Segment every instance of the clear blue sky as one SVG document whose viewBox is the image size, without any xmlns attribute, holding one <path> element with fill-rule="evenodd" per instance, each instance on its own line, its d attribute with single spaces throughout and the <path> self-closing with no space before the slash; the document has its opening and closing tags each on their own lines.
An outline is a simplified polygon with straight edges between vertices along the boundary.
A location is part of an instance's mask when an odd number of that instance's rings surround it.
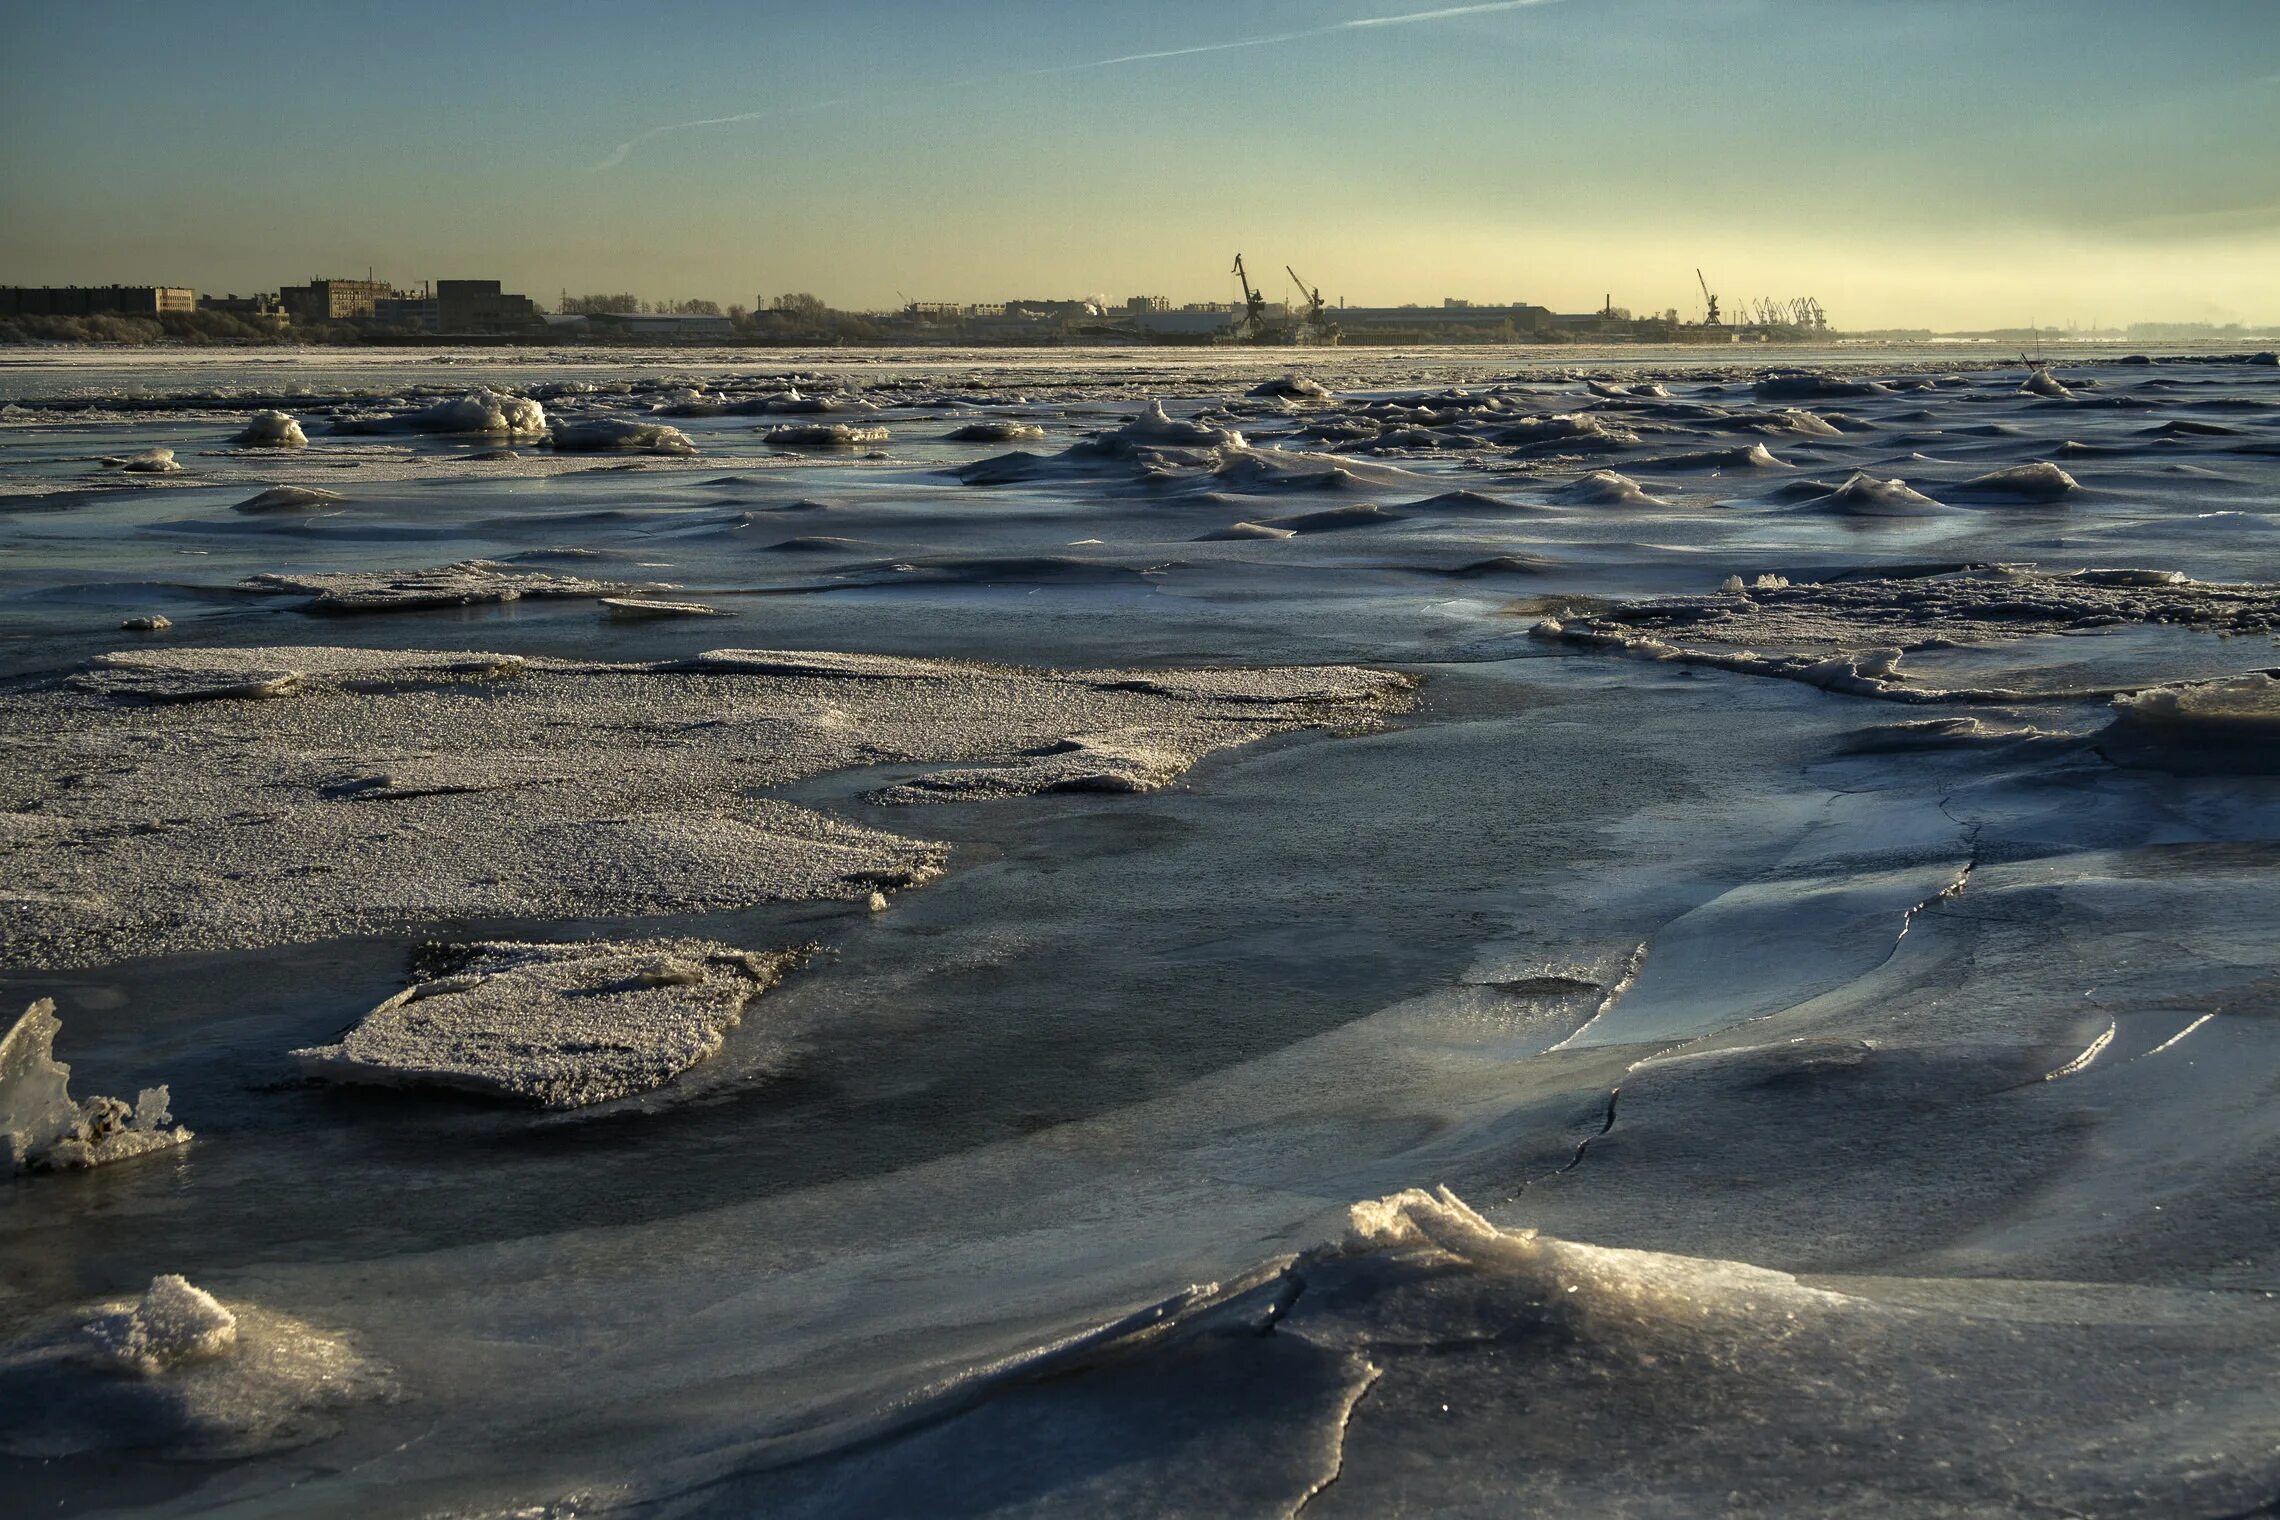
<svg viewBox="0 0 2280 1520">
<path fill-rule="evenodd" d="M 2280 316 L 2280 2 L 2258 0 L 1550 0 L 1381 25 L 1349 24 L 1452 7 L 1429 0 L 1013 0 L 509 5 L 481 0 L 0 3 L 9 43 L 0 53 L 0 281 L 163 281 L 238 292 L 370 267 L 394 281 L 493 275 L 537 296 L 609 288 L 750 302 L 758 293 L 809 289 L 839 304 L 1087 293 L 1222 297 L 1233 250 L 1359 302 L 1531 299 L 1560 308 L 1689 306 L 1698 263 L 1728 295 L 1817 293 L 1849 325 Z"/>
</svg>

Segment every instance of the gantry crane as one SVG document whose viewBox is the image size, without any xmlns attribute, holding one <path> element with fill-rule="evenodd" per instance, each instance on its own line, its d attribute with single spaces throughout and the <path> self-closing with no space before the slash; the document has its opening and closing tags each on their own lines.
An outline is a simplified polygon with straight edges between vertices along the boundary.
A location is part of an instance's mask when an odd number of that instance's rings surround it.
<svg viewBox="0 0 2280 1520">
<path fill-rule="evenodd" d="M 1706 301 L 1706 309 L 1705 326 L 1715 326 L 1722 325 L 1720 315 L 1718 297 L 1711 292 L 1701 270 L 1697 267 L 1697 277 Z"/>
</svg>

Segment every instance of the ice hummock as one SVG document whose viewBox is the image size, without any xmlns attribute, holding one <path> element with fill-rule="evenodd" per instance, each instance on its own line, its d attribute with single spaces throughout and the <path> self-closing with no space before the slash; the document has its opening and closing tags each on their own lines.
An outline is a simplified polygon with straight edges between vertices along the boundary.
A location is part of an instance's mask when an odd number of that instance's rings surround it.
<svg viewBox="0 0 2280 1520">
<path fill-rule="evenodd" d="M 2081 489 L 2078 481 L 2060 466 L 2046 460 L 2003 468 L 1977 477 L 1965 483 L 1963 490 L 1969 493 L 2045 503 L 2063 500 Z"/>
<path fill-rule="evenodd" d="M 1045 429 L 1038 424 L 1009 420 L 986 420 L 965 424 L 946 435 L 946 440 L 952 442 L 985 443 L 1002 443 L 1041 439 L 1046 436 Z"/>
<path fill-rule="evenodd" d="M 766 430 L 763 441 L 773 447 L 850 448 L 888 442 L 889 433 L 885 427 L 867 427 L 841 423 L 783 424 Z"/>
<path fill-rule="evenodd" d="M 172 1123 L 169 1089 L 164 1085 L 143 1089 L 132 1108 L 120 1099 L 100 1096 L 74 1101 L 69 1092 L 70 1067 L 54 1059 L 53 1042 L 61 1027 L 51 998 L 33 1002 L 0 1042 L 0 1151 L 13 1171 L 53 1171 L 91 1167 L 188 1143 L 193 1132 Z"/>
<path fill-rule="evenodd" d="M 572 423 L 556 423 L 551 432 L 552 447 L 561 452 L 638 452 L 668 455 L 693 455 L 699 450 L 684 432 L 668 424 L 622 419 L 604 418 Z"/>
<path fill-rule="evenodd" d="M 1599 1246 L 1555 1238 L 1532 1228 L 1500 1229 L 1443 1185 L 1430 1192 L 1416 1188 L 1352 1205 L 1338 1253 L 1421 1251 L 1456 1260 L 1473 1269 L 1497 1274 L 1523 1287 L 1524 1295 L 1559 1317 L 1590 1319 L 1603 1334 L 1611 1319 L 1648 1318 L 1698 1324 L 1715 1316 L 1730 1315 L 1745 1326 L 1777 1311 L 1792 1319 L 1801 1311 L 1839 1309 L 1852 1302 L 1845 1295 L 1802 1285 L 1793 1275 L 1740 1262 Z"/>
<path fill-rule="evenodd" d="M 345 499 L 340 493 L 319 487 L 279 484 L 233 505 L 233 510 L 244 513 L 261 513 L 318 510 L 338 503 Z"/>
<path fill-rule="evenodd" d="M 1198 420 L 1183 420 L 1170 417 L 1160 400 L 1151 400 L 1129 423 L 1103 436 L 1101 442 L 1115 446 L 1142 444 L 1172 445 L 1204 448 L 1217 447 L 1241 448 L 1247 446 L 1241 433 Z"/>
<path fill-rule="evenodd" d="M 1865 472 L 1856 471 L 1840 486 L 1803 504 L 1801 510 L 1833 513 L 1845 516 L 1914 516 L 1935 514 L 1945 510 L 1942 503 L 1912 488 L 1903 478 L 1879 480 Z"/>
<path fill-rule="evenodd" d="M 136 1452 L 171 1460 L 215 1461 L 292 1449 L 340 1434 L 342 1411 L 395 1394 L 390 1368 L 355 1351 L 346 1340 L 297 1319 L 242 1302 L 228 1303 L 174 1273 L 154 1277 L 140 1297 L 95 1304 L 50 1316 L 0 1348 L 0 1406 L 11 1414 L 0 1426 L 0 1453 L 44 1460 L 89 1453 Z"/>
<path fill-rule="evenodd" d="M 2184 774 L 2280 774 L 2280 680 L 2262 671 L 2233 679 L 2153 688 L 2116 699 L 2114 720 L 2099 734 L 2099 749 L 2121 764 Z"/>
<path fill-rule="evenodd" d="M 2036 368 L 2021 385 L 2019 392 L 2054 399 L 2072 399 L 2075 393 L 2062 382 L 2047 368 Z"/>
<path fill-rule="evenodd" d="M 154 1277 L 140 1300 L 125 1310 L 108 1314 L 86 1324 L 83 1332 L 108 1360 L 123 1370 L 154 1377 L 181 1363 L 225 1354 L 236 1344 L 238 1317 L 209 1294 L 175 1273 Z"/>
<path fill-rule="evenodd" d="M 1334 399 L 1334 394 L 1329 387 L 1310 377 L 1295 373 L 1265 381 L 1251 388 L 1247 394 L 1256 398 L 1314 401 L 1328 401 Z"/>
<path fill-rule="evenodd" d="M 343 419 L 331 431 L 347 435 L 389 434 L 492 435 L 534 439 L 548 435 L 550 425 L 540 402 L 479 388 L 460 397 L 436 402 L 424 408 L 373 417 Z"/>
<path fill-rule="evenodd" d="M 241 447 L 284 448 L 300 448 L 308 446 L 308 439 L 298 420 L 283 411 L 266 409 L 255 413 L 233 441 Z"/>
<path fill-rule="evenodd" d="M 1636 480 L 1611 470 L 1600 470 L 1589 473 L 1560 490 L 1558 499 L 1569 504 L 1593 506 L 1639 508 L 1667 506 L 1666 502 L 1649 494 Z"/>
</svg>

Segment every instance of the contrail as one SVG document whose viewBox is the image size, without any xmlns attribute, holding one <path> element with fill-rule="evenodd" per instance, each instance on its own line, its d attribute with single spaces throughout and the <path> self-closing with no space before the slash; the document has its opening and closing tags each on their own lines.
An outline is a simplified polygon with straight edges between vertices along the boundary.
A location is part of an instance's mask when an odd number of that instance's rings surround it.
<svg viewBox="0 0 2280 1520">
<path fill-rule="evenodd" d="M 980 76 L 944 82 L 933 88 L 950 90 L 1015 79 L 1038 78 L 1197 55 L 1277 45 L 1346 32 L 1402 26 L 1539 7 L 1558 0 L 1479 0 L 1473 3 L 1371 17 L 1358 18 L 1287 32 Z M 660 136 L 705 127 L 732 125 L 857 105 L 852 99 L 835 99 L 662 125 L 643 132 L 617 146 L 608 156 L 589 167 L 597 173 L 617 167 L 640 145 Z"/>
</svg>

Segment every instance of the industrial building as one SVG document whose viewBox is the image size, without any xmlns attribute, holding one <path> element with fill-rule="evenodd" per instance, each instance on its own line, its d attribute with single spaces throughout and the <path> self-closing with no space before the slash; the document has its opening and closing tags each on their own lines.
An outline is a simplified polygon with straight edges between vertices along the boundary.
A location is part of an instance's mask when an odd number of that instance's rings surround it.
<svg viewBox="0 0 2280 1520">
<path fill-rule="evenodd" d="M 396 293 L 387 282 L 375 280 L 312 278 L 306 285 L 283 287 L 279 298 L 296 320 L 307 322 L 327 322 L 374 318 L 378 300 L 392 296 Z"/>
<path fill-rule="evenodd" d="M 503 292 L 499 280 L 438 280 L 434 286 L 438 330 L 445 333 L 479 333 L 508 331 L 542 325 L 543 314 L 528 296 Z"/>
<path fill-rule="evenodd" d="M 196 291 L 187 287 L 102 286 L 98 287 L 9 287 L 0 287 L 0 317 L 116 315 L 147 317 L 194 312 L 197 308 Z"/>
<path fill-rule="evenodd" d="M 1192 303 L 1177 310 L 1168 309 L 1168 301 L 1165 308 L 1128 311 L 1133 327 L 1142 334 L 1174 340 L 1208 337 L 1231 331 L 1236 309 L 1224 303 Z"/>
<path fill-rule="evenodd" d="M 433 296 L 423 295 L 397 294 L 375 300 L 373 317 L 380 325 L 432 334 L 441 330 L 439 301 Z"/>
<path fill-rule="evenodd" d="M 498 280 L 439 280 L 428 291 L 401 291 L 383 280 L 313 279 L 304 285 L 284 287 L 279 298 L 295 319 L 305 322 L 368 321 L 425 332 L 445 334 L 496 333 L 540 326 L 543 314 L 528 296 L 504 292 Z"/>
</svg>

